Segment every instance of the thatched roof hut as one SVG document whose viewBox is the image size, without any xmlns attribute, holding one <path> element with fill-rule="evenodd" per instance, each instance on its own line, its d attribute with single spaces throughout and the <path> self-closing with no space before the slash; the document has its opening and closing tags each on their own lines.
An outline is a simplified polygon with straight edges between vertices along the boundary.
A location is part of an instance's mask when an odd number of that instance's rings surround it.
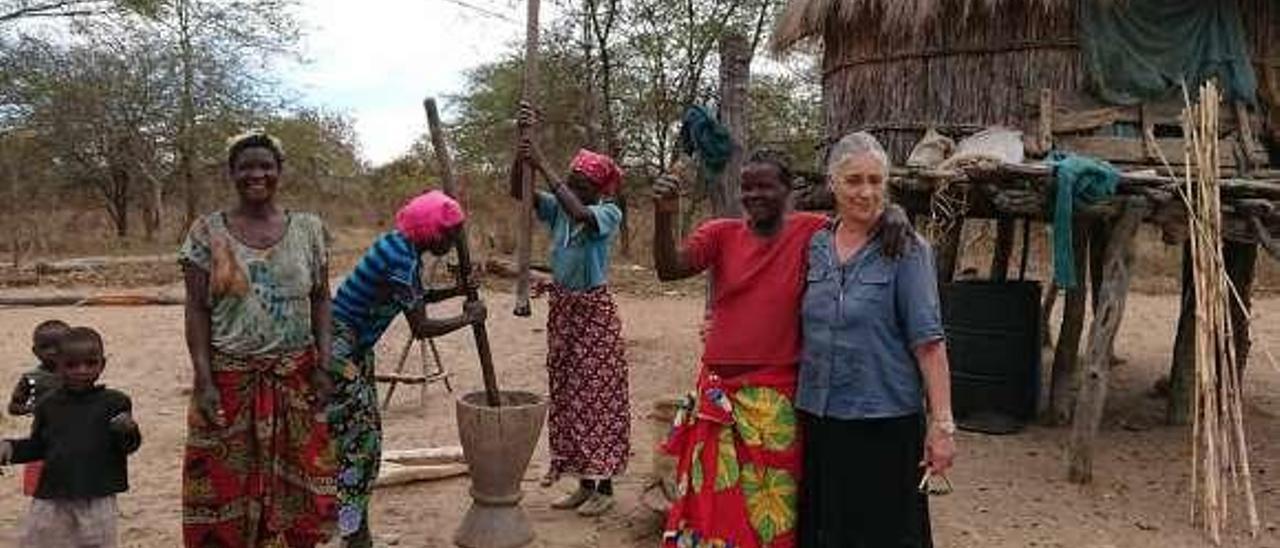
<svg viewBox="0 0 1280 548">
<path fill-rule="evenodd" d="M 1084 3 L 1118 0 L 792 0 L 774 28 L 772 47 L 780 53 L 804 44 L 821 45 L 825 109 L 828 135 L 833 138 L 853 129 L 867 129 L 877 133 L 896 160 L 901 161 L 927 128 L 934 127 L 945 133 L 960 134 L 992 125 L 1005 125 L 1033 135 L 1039 120 L 1042 91 L 1049 91 L 1058 119 L 1073 113 L 1090 113 L 1093 118 L 1066 117 L 1053 127 L 1056 134 L 1096 133 L 1106 123 L 1142 122 L 1141 106 L 1101 114 L 1098 109 L 1111 106 L 1089 94 L 1092 84 L 1081 36 Z M 1261 116 L 1274 106 L 1280 93 L 1279 62 L 1274 59 L 1280 26 L 1275 19 L 1280 7 L 1274 0 L 1204 0 L 1233 4 L 1224 14 L 1241 14 L 1244 35 L 1259 74 L 1262 109 L 1251 109 L 1255 131 L 1267 129 Z M 1182 103 L 1180 94 L 1162 119 L 1154 119 L 1161 109 L 1147 111 L 1149 125 L 1174 125 Z"/>
</svg>

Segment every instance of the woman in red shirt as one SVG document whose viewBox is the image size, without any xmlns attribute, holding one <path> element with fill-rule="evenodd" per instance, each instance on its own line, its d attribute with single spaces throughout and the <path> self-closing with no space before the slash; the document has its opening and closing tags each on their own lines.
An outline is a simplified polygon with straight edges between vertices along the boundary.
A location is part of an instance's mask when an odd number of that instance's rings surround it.
<svg viewBox="0 0 1280 548">
<path fill-rule="evenodd" d="M 654 183 L 655 217 L 654 260 L 660 280 L 672 281 L 709 271 L 711 281 L 710 318 L 696 391 L 684 400 L 666 449 L 677 457 L 677 498 L 667 518 L 663 541 L 666 546 L 730 545 L 737 547 L 795 547 L 796 508 L 801 462 L 796 416 L 793 404 L 801 346 L 799 312 L 804 286 L 807 248 L 812 235 L 828 224 L 825 215 L 788 211 L 792 177 L 786 158 L 776 152 L 760 151 L 749 157 L 741 172 L 741 199 L 745 217 L 704 222 L 678 247 L 673 233 L 678 209 L 678 182 L 664 177 Z M 912 231 L 901 208 L 889 207 L 883 222 L 888 248 L 897 254 Z"/>
</svg>

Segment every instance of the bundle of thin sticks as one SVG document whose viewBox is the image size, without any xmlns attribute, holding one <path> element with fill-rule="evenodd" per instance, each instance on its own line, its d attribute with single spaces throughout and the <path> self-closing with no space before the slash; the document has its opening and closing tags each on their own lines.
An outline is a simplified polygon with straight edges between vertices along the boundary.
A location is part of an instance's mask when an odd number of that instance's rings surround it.
<svg viewBox="0 0 1280 548">
<path fill-rule="evenodd" d="M 1198 99 L 1195 103 L 1187 95 L 1184 116 L 1184 129 L 1187 140 L 1187 173 L 1181 193 L 1188 210 L 1196 318 L 1195 351 L 1195 379 L 1192 476 L 1192 518 L 1199 518 L 1215 543 L 1221 544 L 1223 530 L 1230 522 L 1232 501 L 1242 498 L 1251 533 L 1256 536 L 1260 528 L 1254 494 L 1242 411 L 1244 392 L 1234 344 L 1230 307 L 1239 298 L 1226 273 L 1222 251 L 1223 231 L 1220 192 L 1219 107 L 1222 95 L 1214 81 L 1202 85 Z"/>
</svg>

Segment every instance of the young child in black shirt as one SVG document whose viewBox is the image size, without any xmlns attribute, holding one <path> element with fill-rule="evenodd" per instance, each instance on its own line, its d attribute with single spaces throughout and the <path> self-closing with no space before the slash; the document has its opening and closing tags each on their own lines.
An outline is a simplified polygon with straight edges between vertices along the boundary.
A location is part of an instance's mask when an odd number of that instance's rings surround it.
<svg viewBox="0 0 1280 548">
<path fill-rule="evenodd" d="M 32 414 L 37 403 L 59 386 L 60 382 L 56 370 L 56 353 L 59 340 L 71 327 L 61 320 L 49 320 L 36 325 L 32 337 L 32 351 L 39 363 L 21 375 L 12 393 L 8 407 L 9 414 L 16 416 L 26 416 Z M 23 493 L 27 496 L 33 496 L 37 485 L 42 463 L 37 461 L 25 464 L 23 472 Z"/>
<path fill-rule="evenodd" d="M 56 360 L 61 386 L 37 404 L 30 438 L 0 442 L 0 464 L 20 463 L 43 459 L 44 466 L 30 511 L 25 521 L 19 547 L 36 548 L 72 546 L 90 548 L 113 548 L 117 546 L 116 531 L 117 511 L 115 494 L 128 491 L 127 455 L 137 450 L 141 442 L 140 431 L 131 416 L 131 402 L 126 394 L 96 384 L 105 364 L 102 339 L 92 328 L 79 327 L 68 330 L 59 342 Z"/>
</svg>

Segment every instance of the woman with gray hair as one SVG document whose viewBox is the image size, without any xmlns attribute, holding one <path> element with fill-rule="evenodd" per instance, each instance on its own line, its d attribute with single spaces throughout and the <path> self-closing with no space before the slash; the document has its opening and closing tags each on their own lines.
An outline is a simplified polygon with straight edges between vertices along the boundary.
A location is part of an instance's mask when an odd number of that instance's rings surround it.
<svg viewBox="0 0 1280 548">
<path fill-rule="evenodd" d="M 886 206 L 889 159 L 879 144 L 871 135 L 860 132 L 845 136 L 830 150 L 826 175 L 836 203 L 836 218 L 810 240 L 805 293 L 802 304 L 803 347 L 796 401 L 805 434 L 804 471 L 800 505 L 799 545 L 807 547 L 932 547 L 925 487 L 950 468 L 956 451 L 950 400 L 949 375 L 932 250 L 918 235 L 900 258 L 886 257 L 877 228 Z"/>
</svg>

